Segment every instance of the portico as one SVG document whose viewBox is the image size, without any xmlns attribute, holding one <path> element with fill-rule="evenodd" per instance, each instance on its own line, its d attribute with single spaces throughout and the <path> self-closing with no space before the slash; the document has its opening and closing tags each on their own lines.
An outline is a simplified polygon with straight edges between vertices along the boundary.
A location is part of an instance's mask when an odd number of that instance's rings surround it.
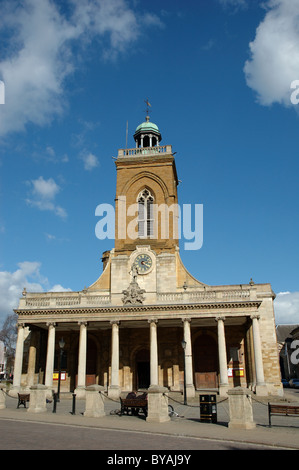
<svg viewBox="0 0 299 470">
<path fill-rule="evenodd" d="M 36 335 L 47 335 L 46 364 L 44 375 L 44 383 L 48 388 L 56 387 L 53 382 L 55 347 L 57 351 L 59 338 L 63 336 L 66 342 L 65 351 L 67 358 L 67 379 L 62 385 L 62 390 L 75 390 L 77 394 L 85 393 L 85 386 L 89 384 L 86 372 L 89 341 L 97 340 L 95 367 L 92 374 L 95 382 L 106 387 L 111 398 L 117 398 L 122 391 L 138 388 L 138 374 L 136 361 L 136 338 L 139 338 L 138 347 L 149 352 L 150 385 L 166 386 L 172 391 L 182 391 L 183 373 L 183 352 L 180 345 L 182 339 L 186 340 L 186 374 L 187 396 L 193 397 L 196 389 L 205 389 L 204 384 L 196 379 L 196 375 L 206 373 L 215 374 L 217 381 L 214 388 L 222 395 L 235 383 L 258 388 L 265 385 L 258 311 L 261 303 L 252 292 L 245 301 L 239 298 L 244 295 L 244 288 L 237 293 L 234 289 L 234 296 L 236 300 L 228 302 L 206 302 L 206 297 L 211 297 L 211 289 L 201 302 L 186 304 L 185 302 L 169 305 L 162 303 L 148 306 L 112 307 L 108 305 L 95 307 L 74 308 L 66 305 L 66 297 L 65 293 L 47 294 L 39 298 L 39 306 L 34 299 L 35 294 L 25 293 L 20 303 L 21 309 L 19 316 L 20 320 L 15 364 L 14 387 L 19 387 L 32 377 L 37 381 L 36 370 L 41 370 L 37 366 Z M 218 365 L 215 370 L 197 370 L 196 345 L 207 333 L 216 340 L 217 346 Z M 27 374 L 21 377 L 25 326 L 33 332 L 27 363 Z M 65 305 L 55 309 L 55 321 L 53 321 L 53 310 L 41 306 L 49 303 L 53 302 Z M 229 352 L 238 343 L 239 360 L 227 356 Z M 234 330 L 240 331 L 236 342 L 232 342 Z M 222 290 L 221 298 L 228 295 L 227 290 Z M 229 365 L 231 365 L 232 373 L 228 376 Z M 88 303 L 83 301 L 84 294 L 81 293 L 81 303 Z M 215 298 L 220 297 L 219 292 L 215 292 Z M 73 364 L 78 364 L 76 371 Z M 239 376 L 234 373 L 238 369 Z M 185 291 L 184 298 L 188 298 Z"/>
</svg>

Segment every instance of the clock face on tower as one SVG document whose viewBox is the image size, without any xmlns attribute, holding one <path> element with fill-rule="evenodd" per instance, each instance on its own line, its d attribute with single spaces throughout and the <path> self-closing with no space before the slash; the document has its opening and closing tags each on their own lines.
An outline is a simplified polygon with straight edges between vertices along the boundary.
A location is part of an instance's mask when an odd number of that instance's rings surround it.
<svg viewBox="0 0 299 470">
<path fill-rule="evenodd" d="M 148 254 L 144 254 L 143 252 L 143 254 L 139 254 L 135 259 L 134 265 L 135 264 L 138 270 L 138 274 L 146 274 L 151 269 L 152 265 L 152 259 Z"/>
</svg>

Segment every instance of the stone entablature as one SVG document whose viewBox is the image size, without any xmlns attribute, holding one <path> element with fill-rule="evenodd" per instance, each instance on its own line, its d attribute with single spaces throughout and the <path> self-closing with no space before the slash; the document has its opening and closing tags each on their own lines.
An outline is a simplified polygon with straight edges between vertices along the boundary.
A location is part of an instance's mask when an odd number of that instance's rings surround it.
<svg viewBox="0 0 299 470">
<path fill-rule="evenodd" d="M 130 319 L 129 314 L 134 314 L 133 319 L 142 318 L 154 313 L 156 314 L 163 313 L 167 314 L 167 318 L 172 318 L 168 315 L 171 313 L 173 318 L 176 312 L 182 312 L 186 311 L 195 316 L 198 314 L 202 315 L 202 311 L 206 311 L 205 315 L 212 318 L 216 315 L 214 311 L 222 310 L 225 312 L 231 309 L 242 309 L 241 316 L 245 315 L 244 309 L 248 309 L 256 311 L 261 305 L 261 301 L 250 301 L 248 302 L 228 302 L 193 304 L 148 305 L 148 306 L 141 305 L 119 306 L 93 307 L 77 308 L 62 308 L 53 310 L 45 308 L 27 309 L 15 309 L 15 311 L 19 316 L 19 321 L 25 316 L 32 314 L 33 315 L 37 314 L 42 315 L 48 314 L 52 316 L 66 314 L 76 315 L 79 317 L 84 315 L 93 313 L 95 315 L 90 319 L 93 321 L 103 321 L 106 315 L 108 320 L 112 314 L 117 314 L 127 319 Z M 96 317 L 97 313 L 101 317 Z M 231 314 L 235 316 L 235 312 Z"/>
<path fill-rule="evenodd" d="M 86 321 L 93 325 L 97 328 L 116 320 L 120 322 L 125 322 L 127 327 L 136 327 L 136 323 L 147 321 L 152 318 L 167 325 L 177 326 L 181 324 L 182 319 L 187 318 L 192 319 L 193 325 L 210 325 L 215 323 L 215 318 L 220 316 L 225 320 L 227 325 L 232 324 L 237 324 L 242 325 L 253 316 L 257 314 L 262 302 L 257 300 L 249 301 L 211 302 L 175 304 L 137 305 L 112 306 L 106 305 L 94 307 L 81 307 L 39 308 L 21 309 L 15 310 L 19 317 L 19 322 L 30 327 L 30 324 L 41 325 L 53 321 L 67 328 L 81 321 Z"/>
</svg>

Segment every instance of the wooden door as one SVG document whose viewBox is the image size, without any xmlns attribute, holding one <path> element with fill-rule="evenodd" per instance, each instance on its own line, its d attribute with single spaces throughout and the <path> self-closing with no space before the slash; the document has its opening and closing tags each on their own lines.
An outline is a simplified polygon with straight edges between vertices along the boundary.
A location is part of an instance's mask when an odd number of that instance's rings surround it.
<svg viewBox="0 0 299 470">
<path fill-rule="evenodd" d="M 202 389 L 217 388 L 217 373 L 215 372 L 206 372 L 202 373 L 198 372 L 195 372 L 195 385 L 196 389 Z"/>
<path fill-rule="evenodd" d="M 213 337 L 207 334 L 204 335 L 200 335 L 196 341 L 193 348 L 194 364 L 194 371 L 195 385 L 196 389 L 201 389 L 218 388 L 218 349 L 217 344 Z"/>
</svg>

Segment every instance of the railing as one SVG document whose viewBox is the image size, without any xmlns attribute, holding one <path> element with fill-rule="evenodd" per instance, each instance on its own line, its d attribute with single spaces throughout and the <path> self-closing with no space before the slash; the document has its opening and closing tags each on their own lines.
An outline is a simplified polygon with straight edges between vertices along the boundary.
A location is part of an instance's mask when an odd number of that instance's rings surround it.
<svg viewBox="0 0 299 470">
<path fill-rule="evenodd" d="M 172 154 L 172 146 L 170 145 L 166 145 L 164 146 L 144 147 L 140 148 L 120 149 L 118 151 L 118 157 L 140 156 L 146 156 L 158 154 Z"/>
<path fill-rule="evenodd" d="M 171 302 L 178 303 L 191 303 L 211 301 L 224 301 L 231 300 L 250 299 L 250 289 L 244 290 L 226 290 L 196 291 L 188 291 L 177 293 L 157 293 L 157 303 L 167 303 Z"/>
<path fill-rule="evenodd" d="M 61 308 L 107 306 L 112 305 L 110 294 L 87 294 L 82 292 L 68 293 L 48 293 L 42 294 L 34 293 L 26 293 L 20 301 L 19 309 Z M 219 302 L 243 300 L 255 300 L 254 294 L 248 289 L 228 289 L 222 290 L 220 289 L 216 290 L 206 290 L 196 291 L 188 290 L 181 292 L 157 293 L 156 300 L 150 303 L 154 304 L 177 304 L 192 303 Z M 147 304 L 145 299 L 145 305 Z"/>
<path fill-rule="evenodd" d="M 44 296 L 41 294 L 33 297 L 29 296 L 21 300 L 25 301 L 24 308 L 30 308 L 61 307 L 86 306 L 90 306 L 105 305 L 110 304 L 110 295 L 95 295 L 89 296 L 78 294 L 71 296 Z"/>
</svg>

